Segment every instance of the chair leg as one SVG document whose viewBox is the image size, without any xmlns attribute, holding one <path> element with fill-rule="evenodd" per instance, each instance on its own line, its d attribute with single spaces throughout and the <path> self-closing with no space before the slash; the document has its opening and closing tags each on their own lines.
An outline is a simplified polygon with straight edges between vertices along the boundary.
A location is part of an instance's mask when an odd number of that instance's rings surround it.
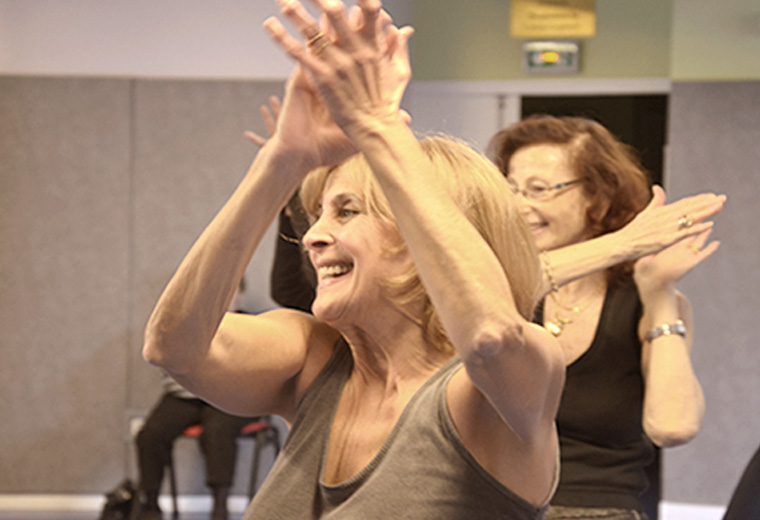
<svg viewBox="0 0 760 520">
<path fill-rule="evenodd" d="M 265 438 L 265 430 L 262 430 L 256 433 L 254 451 L 252 461 L 251 473 L 249 483 L 248 498 L 249 502 L 252 500 L 255 493 L 258 477 L 258 469 L 260 454 Z"/>
<path fill-rule="evenodd" d="M 172 509 L 173 507 L 172 516 L 173 520 L 179 520 L 179 518 L 176 477 L 173 463 L 173 455 L 170 455 L 169 463 L 167 467 L 169 473 L 170 481 L 170 490 L 172 502 Z"/>
<path fill-rule="evenodd" d="M 279 431 L 276 427 L 272 427 L 269 432 L 270 437 L 270 441 L 274 444 L 275 454 L 275 459 L 279 454 L 281 448 L 280 443 Z"/>
</svg>

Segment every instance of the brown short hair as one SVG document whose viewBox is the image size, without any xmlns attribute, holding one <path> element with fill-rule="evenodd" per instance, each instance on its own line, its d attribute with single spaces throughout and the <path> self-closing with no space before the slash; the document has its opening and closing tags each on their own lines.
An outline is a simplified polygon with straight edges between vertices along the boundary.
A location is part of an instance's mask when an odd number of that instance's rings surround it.
<svg viewBox="0 0 760 520">
<path fill-rule="evenodd" d="M 620 229 L 632 220 L 647 204 L 651 196 L 651 179 L 649 174 L 642 166 L 634 149 L 624 144 L 603 126 L 592 120 L 579 117 L 557 117 L 545 115 L 535 115 L 502 130 L 492 137 L 487 148 L 487 153 L 505 177 L 509 174 L 509 164 L 514 153 L 527 146 L 545 144 L 565 146 L 569 153 L 569 165 L 578 178 L 584 180 L 583 189 L 590 202 L 586 217 L 586 222 L 593 238 Z M 630 265 L 611 268 L 612 279 L 630 270 Z"/>
</svg>

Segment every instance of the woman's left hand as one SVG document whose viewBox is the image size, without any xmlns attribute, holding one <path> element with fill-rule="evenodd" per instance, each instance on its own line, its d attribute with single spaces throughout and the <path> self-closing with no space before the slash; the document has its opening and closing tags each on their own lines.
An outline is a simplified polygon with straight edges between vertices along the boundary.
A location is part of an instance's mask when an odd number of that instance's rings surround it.
<svg viewBox="0 0 760 520">
<path fill-rule="evenodd" d="M 304 43 L 293 37 L 275 17 L 265 21 L 265 27 L 276 42 L 308 72 L 320 96 L 336 123 L 350 135 L 352 130 L 362 124 L 399 116 L 401 99 L 411 76 L 407 42 L 413 31 L 410 27 L 398 28 L 392 24 L 390 16 L 382 10 L 380 0 L 359 0 L 348 16 L 343 3 L 336 0 L 313 0 L 324 14 L 322 26 L 317 23 L 298 0 L 279 0 L 280 10 L 304 38 Z"/>
<path fill-rule="evenodd" d="M 634 264 L 634 279 L 640 292 L 647 292 L 673 288 L 680 279 L 715 252 L 719 246 L 719 242 L 715 241 L 705 244 L 712 230 L 708 229 L 692 237 L 687 237 L 657 253 L 642 257 Z"/>
</svg>

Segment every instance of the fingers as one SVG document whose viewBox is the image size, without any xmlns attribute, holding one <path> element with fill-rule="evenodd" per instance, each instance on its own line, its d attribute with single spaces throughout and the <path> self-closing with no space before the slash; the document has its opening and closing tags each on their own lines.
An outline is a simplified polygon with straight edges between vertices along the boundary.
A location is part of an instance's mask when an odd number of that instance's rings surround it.
<svg viewBox="0 0 760 520">
<path fill-rule="evenodd" d="M 411 116 L 406 110 L 400 108 L 399 113 L 399 114 L 402 120 L 408 125 L 410 125 L 412 121 L 412 117 Z"/>
<path fill-rule="evenodd" d="M 383 20 L 390 21 L 390 16 L 382 11 L 382 5 L 380 0 L 357 0 L 357 4 L 360 8 L 362 13 L 363 23 L 361 30 L 364 37 L 369 41 L 375 41 L 379 33 L 382 29 Z"/>
<path fill-rule="evenodd" d="M 707 240 L 712 232 L 712 227 L 700 233 L 693 237 L 692 241 L 690 246 L 693 251 L 696 250 L 702 249 Z"/>
<path fill-rule="evenodd" d="M 251 131 L 245 131 L 244 136 L 258 146 L 262 147 L 266 144 L 267 140 L 261 136 Z"/>
<path fill-rule="evenodd" d="M 666 195 L 662 187 L 653 184 L 652 191 L 653 197 L 646 209 L 665 206 L 668 211 L 665 215 L 678 214 L 677 219 L 684 217 L 693 224 L 704 220 L 713 216 L 722 210 L 726 200 L 725 195 L 717 195 L 713 193 L 705 193 L 683 198 L 671 203 L 666 204 Z"/>
<path fill-rule="evenodd" d="M 316 21 L 298 0 L 276 0 L 281 12 L 301 35 L 302 35 L 307 42 L 320 34 L 320 27 Z M 320 6 L 323 12 L 325 10 Z"/>
<path fill-rule="evenodd" d="M 270 137 L 273 135 L 276 129 L 276 122 L 275 117 L 270 110 L 266 105 L 261 105 L 260 110 L 261 114 L 268 131 Z"/>
<path fill-rule="evenodd" d="M 711 194 L 704 194 L 674 203 L 668 216 L 669 221 L 676 220 L 673 224 L 682 236 L 694 236 L 709 230 L 713 227 L 713 222 L 709 219 L 722 210 L 725 197 Z"/>
<path fill-rule="evenodd" d="M 342 46 L 351 47 L 352 41 L 351 37 L 354 31 L 350 22 L 346 15 L 345 7 L 342 2 L 334 0 L 311 0 L 322 12 L 330 26 L 334 32 L 338 41 L 340 41 Z M 358 19 L 356 23 L 361 23 Z"/>
<path fill-rule="evenodd" d="M 281 108 L 281 104 L 280 99 L 276 96 L 270 96 L 269 101 L 269 107 L 262 105 L 261 110 L 262 117 L 267 127 L 270 137 L 274 135 Z"/>
<path fill-rule="evenodd" d="M 649 203 L 647 207 L 659 207 L 665 204 L 666 200 L 666 195 L 664 189 L 660 186 L 656 184 L 652 186 L 652 198 Z"/>
<path fill-rule="evenodd" d="M 408 57 L 408 47 L 407 43 L 414 31 L 411 27 L 407 26 L 403 28 L 399 28 L 392 24 L 388 24 L 384 30 L 385 45 L 387 54 L 396 58 L 407 59 Z"/>
<path fill-rule="evenodd" d="M 699 263 L 714 253 L 719 247 L 719 241 L 714 241 L 706 245 L 705 244 L 713 229 L 708 229 L 696 235 L 689 246 L 690 251 L 697 257 L 697 263 Z"/>
<path fill-rule="evenodd" d="M 273 16 L 264 21 L 263 26 L 273 40 L 289 55 L 300 62 L 304 60 L 306 54 L 302 44 L 297 40 L 291 36 L 279 20 Z"/>
<path fill-rule="evenodd" d="M 333 42 L 329 34 L 329 25 L 325 22 L 321 27 L 298 0 L 278 0 L 278 4 L 283 15 L 295 28 L 298 33 L 303 37 L 304 42 L 299 41 L 287 30 L 277 18 L 271 17 L 264 22 L 264 27 L 272 39 L 281 46 L 286 53 L 310 69 L 314 70 L 320 66 L 320 61 L 316 58 L 327 49 Z"/>
<path fill-rule="evenodd" d="M 393 26 L 391 16 L 382 7 L 380 0 L 357 0 L 357 4 L 347 13 L 343 2 L 339 0 L 310 0 L 323 12 L 321 28 L 299 0 L 277 0 L 282 14 L 303 38 L 306 44 L 299 49 L 296 45 L 297 39 L 293 38 L 283 26 L 271 19 L 266 21 L 264 25 L 271 35 L 283 48 L 289 54 L 312 69 L 316 61 L 308 59 L 307 49 L 315 56 L 322 54 L 332 44 L 338 44 L 343 50 L 350 52 L 360 49 L 362 44 L 376 45 L 380 43 L 385 44 L 386 48 L 391 47 L 393 52 L 399 52 L 402 59 L 408 59 L 408 39 L 413 32 L 411 28 L 398 29 Z M 379 40 L 378 35 L 382 35 L 385 39 Z"/>
<path fill-rule="evenodd" d="M 718 241 L 713 241 L 705 247 L 701 249 L 700 253 L 698 254 L 700 263 L 707 258 L 713 254 L 719 248 L 720 242 Z"/>
<path fill-rule="evenodd" d="M 366 42 L 376 43 L 378 34 L 382 34 L 383 27 L 390 21 L 390 16 L 382 10 L 382 4 L 380 0 L 357 0 L 356 4 L 347 13 L 343 2 L 336 0 L 311 0 L 324 14 L 342 47 L 349 51 L 357 49 L 360 44 L 357 35 Z"/>
<path fill-rule="evenodd" d="M 715 215 L 722 210 L 726 200 L 725 195 L 716 195 L 712 193 L 705 193 L 685 198 L 669 204 L 671 208 L 682 212 L 682 215 L 687 215 L 689 219 L 695 222 L 700 221 Z"/>
<path fill-rule="evenodd" d="M 712 193 L 705 193 L 683 198 L 674 202 L 666 204 L 665 194 L 661 187 L 655 185 L 652 190 L 653 196 L 647 207 L 640 214 L 642 218 L 650 218 L 665 230 L 672 230 L 681 238 L 696 235 L 712 227 L 712 223 L 708 220 L 722 210 L 726 197 L 722 195 L 716 195 Z"/>
<path fill-rule="evenodd" d="M 281 107 L 281 100 L 275 95 L 269 97 L 269 107 L 265 104 L 260 106 L 260 111 L 268 132 L 270 138 L 275 134 L 277 122 L 279 118 Z M 254 143 L 261 147 L 269 140 L 252 131 L 245 131 L 244 136 Z"/>
</svg>

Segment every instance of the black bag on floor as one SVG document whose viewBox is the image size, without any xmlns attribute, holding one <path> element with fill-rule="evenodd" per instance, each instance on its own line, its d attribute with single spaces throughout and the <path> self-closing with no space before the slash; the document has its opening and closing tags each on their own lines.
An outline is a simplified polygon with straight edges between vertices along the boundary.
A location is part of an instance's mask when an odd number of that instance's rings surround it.
<svg viewBox="0 0 760 520">
<path fill-rule="evenodd" d="M 138 499 L 137 491 L 134 485 L 130 479 L 125 479 L 113 490 L 106 494 L 106 500 L 98 520 L 129 520 L 133 509 L 137 509 Z"/>
</svg>

